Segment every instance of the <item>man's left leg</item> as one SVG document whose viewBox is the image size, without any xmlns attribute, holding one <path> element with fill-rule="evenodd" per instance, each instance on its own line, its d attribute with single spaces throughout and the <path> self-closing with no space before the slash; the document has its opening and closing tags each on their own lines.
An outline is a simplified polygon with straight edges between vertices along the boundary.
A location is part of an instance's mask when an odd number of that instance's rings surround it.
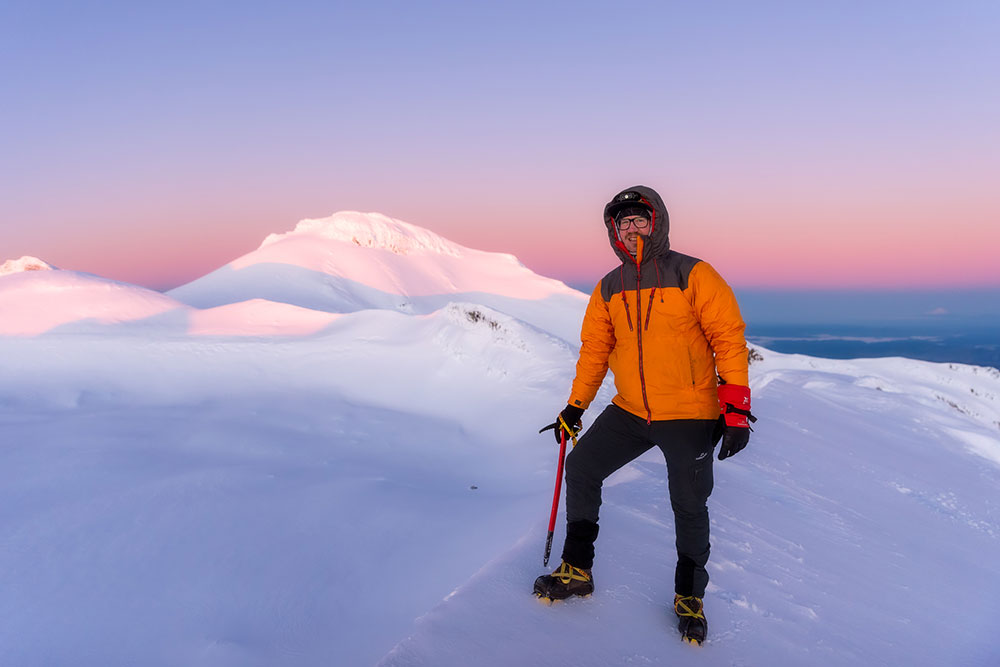
<svg viewBox="0 0 1000 667">
<path fill-rule="evenodd" d="M 715 444 L 710 441 L 716 420 L 672 420 L 655 424 L 653 437 L 666 459 L 670 499 L 675 519 L 676 544 L 678 560 L 675 576 L 675 592 L 683 596 L 703 597 L 708 581 L 708 575 L 705 566 L 709 557 L 709 518 L 707 501 L 714 487 L 712 450 Z"/>
<path fill-rule="evenodd" d="M 675 522 L 676 546 L 678 558 L 675 573 L 675 610 L 680 617 L 680 628 L 685 637 L 698 643 L 705 639 L 707 627 L 702 609 L 702 601 L 709 578 L 706 568 L 710 551 L 710 526 L 707 501 L 714 487 L 712 434 L 717 420 L 673 420 L 658 423 L 654 439 L 664 454 L 667 466 L 669 494 Z"/>
</svg>

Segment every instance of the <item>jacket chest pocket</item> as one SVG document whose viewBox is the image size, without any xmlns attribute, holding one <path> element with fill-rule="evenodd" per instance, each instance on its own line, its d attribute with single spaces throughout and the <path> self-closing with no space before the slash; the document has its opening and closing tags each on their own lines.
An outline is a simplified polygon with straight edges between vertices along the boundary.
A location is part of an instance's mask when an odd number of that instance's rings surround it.
<svg viewBox="0 0 1000 667">
<path fill-rule="evenodd" d="M 700 329 L 698 321 L 692 308 L 687 299 L 679 289 L 671 288 L 657 289 L 650 303 L 649 321 L 646 330 L 654 334 L 658 333 L 670 337 L 682 336 L 694 329 Z"/>
</svg>

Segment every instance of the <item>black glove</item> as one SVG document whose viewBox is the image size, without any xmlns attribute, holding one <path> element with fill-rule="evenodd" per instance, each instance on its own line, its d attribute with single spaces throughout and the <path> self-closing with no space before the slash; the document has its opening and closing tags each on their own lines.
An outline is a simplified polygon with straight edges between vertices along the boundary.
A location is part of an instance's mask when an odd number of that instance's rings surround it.
<svg viewBox="0 0 1000 667">
<path fill-rule="evenodd" d="M 715 427 L 715 434 L 712 442 L 717 442 L 721 438 L 721 444 L 718 456 L 718 460 L 723 460 L 734 455 L 744 449 L 748 445 L 750 434 L 750 427 L 728 426 L 725 423 L 725 418 L 721 415 Z"/>
<path fill-rule="evenodd" d="M 550 429 L 554 430 L 555 439 L 557 443 L 561 443 L 562 432 L 566 432 L 567 440 L 579 433 L 582 428 L 581 418 L 584 410 L 575 406 L 567 405 L 565 409 L 558 415 L 573 431 L 567 431 L 562 426 L 558 418 L 555 422 L 540 429 L 539 434 Z"/>
</svg>

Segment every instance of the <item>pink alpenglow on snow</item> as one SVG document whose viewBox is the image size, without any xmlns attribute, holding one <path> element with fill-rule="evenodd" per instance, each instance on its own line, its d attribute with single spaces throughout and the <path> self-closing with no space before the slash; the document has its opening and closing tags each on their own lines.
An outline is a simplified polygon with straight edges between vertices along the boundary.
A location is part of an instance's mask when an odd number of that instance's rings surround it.
<svg viewBox="0 0 1000 667">
<path fill-rule="evenodd" d="M 0 277 L 0 335 L 23 336 L 38 335 L 64 325 L 83 321 L 110 324 L 140 320 L 185 306 L 166 295 L 140 287 L 85 274 L 67 271 L 26 269 Z"/>
<path fill-rule="evenodd" d="M 29 256 L 24 256 L 16 260 L 8 260 L 0 265 L 0 276 L 3 276 L 23 272 L 34 271 L 53 270 L 57 268 L 37 258 Z"/>
<path fill-rule="evenodd" d="M 228 265 L 237 270 L 264 263 L 287 264 L 357 281 L 371 288 L 398 295 L 415 296 L 462 292 L 488 292 L 496 295 L 525 299 L 542 299 L 557 293 L 568 293 L 572 291 L 557 280 L 540 280 L 540 276 L 523 266 L 514 255 L 474 250 L 450 241 L 426 229 L 377 213 L 343 211 L 326 218 L 301 220 L 291 232 L 267 236 L 259 248 Z"/>
<path fill-rule="evenodd" d="M 556 280 L 538 275 L 520 263 L 513 255 L 471 249 L 450 241 L 426 229 L 376 213 L 340 212 L 327 218 L 302 220 L 292 232 L 268 235 L 258 249 L 194 281 L 170 291 L 168 295 L 194 308 L 204 309 L 261 299 L 329 313 L 349 313 L 374 309 L 385 309 L 412 315 L 430 314 L 452 303 L 477 302 L 549 331 L 557 331 L 566 342 L 579 340 L 579 323 L 555 315 L 563 306 L 584 308 L 588 297 Z"/>
<path fill-rule="evenodd" d="M 308 336 L 321 332 L 345 313 L 385 309 L 408 315 L 429 315 L 456 303 L 478 303 L 548 331 L 557 331 L 566 342 L 578 340 L 578 322 L 557 315 L 561 308 L 583 308 L 588 298 L 558 281 L 535 274 L 511 255 L 474 250 L 452 242 L 425 229 L 375 213 L 342 212 L 321 220 L 302 220 L 292 232 L 268 235 L 259 248 L 218 270 L 166 294 L 88 274 L 60 270 L 36 271 L 51 266 L 32 257 L 3 264 L 6 276 L 0 279 L 0 335 L 31 336 L 61 328 L 67 332 L 142 321 L 143 330 L 152 333 L 150 326 L 170 335 L 218 336 Z"/>
<path fill-rule="evenodd" d="M 244 336 L 303 336 L 318 333 L 341 315 L 318 311 L 283 303 L 274 302 L 262 299 L 253 299 L 248 301 L 201 310 L 191 309 L 188 332 L 193 335 Z"/>
</svg>

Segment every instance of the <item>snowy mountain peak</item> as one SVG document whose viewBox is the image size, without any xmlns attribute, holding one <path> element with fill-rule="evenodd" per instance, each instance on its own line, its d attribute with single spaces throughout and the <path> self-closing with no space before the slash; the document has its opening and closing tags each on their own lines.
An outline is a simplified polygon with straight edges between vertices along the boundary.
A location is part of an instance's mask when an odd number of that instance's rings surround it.
<svg viewBox="0 0 1000 667">
<path fill-rule="evenodd" d="M 353 211 L 340 211 L 326 218 L 301 220 L 293 231 L 281 234 L 272 234 L 265 238 L 260 248 L 294 237 L 310 236 L 327 240 L 349 242 L 361 247 L 383 249 L 398 255 L 407 255 L 416 253 L 445 255 L 456 257 L 462 255 L 462 247 L 441 237 L 426 229 L 377 213 L 365 213 Z"/>
<path fill-rule="evenodd" d="M 57 268 L 37 258 L 30 256 L 24 256 L 19 259 L 12 259 L 0 264 L 0 276 L 29 271 L 52 270 Z"/>
<path fill-rule="evenodd" d="M 574 311 L 585 306 L 588 297 L 556 280 L 535 274 L 510 254 L 479 250 L 462 246 L 424 228 L 380 214 L 343 211 L 326 218 L 301 220 L 292 231 L 268 236 L 260 247 L 210 274 L 170 292 L 171 297 L 196 308 L 209 308 L 256 299 L 262 299 L 330 313 L 347 313 L 371 309 L 391 310 L 408 314 L 429 314 L 453 302 L 477 303 L 557 334 L 567 342 L 579 339 L 579 319 L 560 316 L 561 307 Z"/>
</svg>

